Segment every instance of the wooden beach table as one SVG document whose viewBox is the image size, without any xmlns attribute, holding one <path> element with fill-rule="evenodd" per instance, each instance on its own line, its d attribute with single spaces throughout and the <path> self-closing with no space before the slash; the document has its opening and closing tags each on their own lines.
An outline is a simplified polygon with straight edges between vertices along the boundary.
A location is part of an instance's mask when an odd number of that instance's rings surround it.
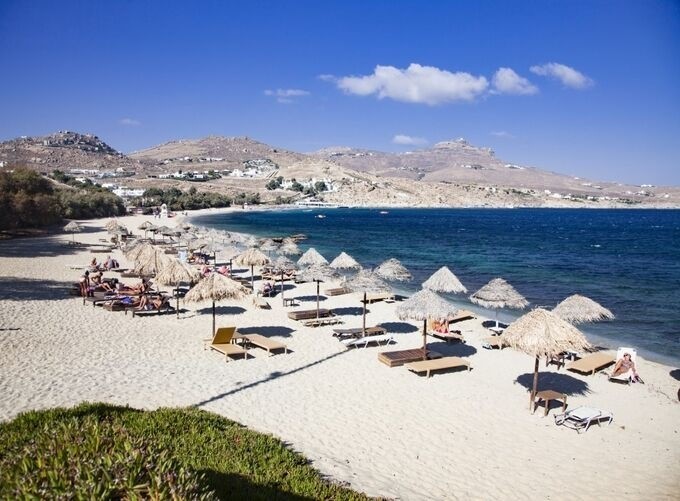
<svg viewBox="0 0 680 501">
<path fill-rule="evenodd" d="M 544 390 L 536 393 L 535 395 L 535 399 L 533 403 L 533 409 L 532 413 L 535 413 L 536 409 L 542 400 L 543 401 L 545 408 L 544 416 L 547 416 L 550 406 L 550 400 L 561 400 L 563 405 L 562 406 L 562 412 L 565 412 L 567 407 L 567 395 L 557 392 L 553 390 Z"/>
<path fill-rule="evenodd" d="M 409 349 L 378 353 L 378 360 L 390 367 L 395 367 L 403 365 L 410 362 L 423 361 L 423 348 L 417 348 L 415 349 Z M 431 350 L 427 350 L 427 359 L 435 359 L 443 357 L 440 353 Z"/>
</svg>

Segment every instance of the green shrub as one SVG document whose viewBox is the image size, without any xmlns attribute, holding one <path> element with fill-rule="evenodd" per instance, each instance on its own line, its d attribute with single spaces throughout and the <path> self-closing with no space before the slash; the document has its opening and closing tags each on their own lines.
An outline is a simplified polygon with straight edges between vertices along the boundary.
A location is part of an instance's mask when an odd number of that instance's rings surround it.
<svg viewBox="0 0 680 501">
<path fill-rule="evenodd" d="M 149 412 L 100 404 L 83 404 L 73 408 L 24 413 L 9 423 L 0 423 L 0 499 L 211 499 L 323 499 L 368 499 L 363 495 L 324 480 L 303 456 L 290 450 L 280 441 L 271 436 L 254 432 L 220 416 L 196 409 L 161 409 Z"/>
</svg>

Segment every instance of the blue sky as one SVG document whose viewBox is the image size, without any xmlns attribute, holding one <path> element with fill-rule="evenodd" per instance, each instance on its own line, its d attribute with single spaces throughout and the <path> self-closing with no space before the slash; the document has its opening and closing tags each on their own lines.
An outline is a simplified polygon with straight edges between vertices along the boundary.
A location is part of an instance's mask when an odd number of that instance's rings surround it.
<svg viewBox="0 0 680 501">
<path fill-rule="evenodd" d="M 344 145 L 389 151 L 405 151 L 462 136 L 475 145 L 491 147 L 506 161 L 599 180 L 680 185 L 680 2 L 655 0 L 637 1 L 380 1 L 202 2 L 104 1 L 72 2 L 0 0 L 0 139 L 44 134 L 63 129 L 94 133 L 125 153 L 170 140 L 210 135 L 248 136 L 275 146 L 305 152 L 328 146 Z"/>
</svg>

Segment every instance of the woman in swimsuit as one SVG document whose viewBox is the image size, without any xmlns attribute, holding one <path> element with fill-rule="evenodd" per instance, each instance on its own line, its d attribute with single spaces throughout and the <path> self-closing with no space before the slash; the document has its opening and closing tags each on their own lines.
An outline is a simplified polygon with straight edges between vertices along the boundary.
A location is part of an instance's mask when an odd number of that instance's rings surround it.
<svg viewBox="0 0 680 501">
<path fill-rule="evenodd" d="M 612 373 L 612 377 L 617 377 L 623 375 L 627 375 L 631 381 L 636 382 L 641 382 L 641 379 L 637 373 L 635 364 L 633 361 L 630 353 L 624 353 L 622 358 L 619 360 L 617 362 Z"/>
</svg>

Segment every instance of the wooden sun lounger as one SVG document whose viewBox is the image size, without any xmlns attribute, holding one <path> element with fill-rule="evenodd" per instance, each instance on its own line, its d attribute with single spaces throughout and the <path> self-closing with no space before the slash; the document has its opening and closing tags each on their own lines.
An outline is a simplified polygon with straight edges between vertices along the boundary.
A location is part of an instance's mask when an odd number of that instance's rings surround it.
<svg viewBox="0 0 680 501">
<path fill-rule="evenodd" d="M 214 350 L 225 355 L 226 362 L 229 362 L 229 357 L 231 357 L 243 355 L 244 359 L 248 358 L 247 350 L 237 344 L 232 343 L 236 329 L 235 327 L 226 327 L 222 328 L 218 328 L 213 337 L 212 340 L 206 340 L 204 348 L 210 347 L 211 350 Z"/>
<path fill-rule="evenodd" d="M 431 375 L 432 371 L 452 369 L 463 367 L 466 367 L 469 372 L 471 368 L 469 361 L 459 357 L 451 356 L 430 360 L 411 362 L 404 365 L 409 370 L 416 373 L 421 373 L 425 372 L 428 379 Z"/>
<path fill-rule="evenodd" d="M 245 335 L 237 334 L 233 337 L 237 340 L 243 340 L 246 344 L 256 346 L 265 350 L 271 355 L 273 350 L 284 350 L 285 353 L 288 353 L 288 349 L 286 345 L 280 342 L 268 338 L 260 334 L 249 334 Z"/>
<path fill-rule="evenodd" d="M 592 375 L 596 372 L 614 363 L 616 359 L 612 355 L 605 353 L 593 353 L 567 365 L 565 369 Z"/>
<path fill-rule="evenodd" d="M 410 362 L 421 361 L 423 360 L 423 348 L 418 348 L 414 349 L 410 349 L 378 353 L 378 360 L 383 363 L 384 363 L 390 367 L 395 367 L 403 365 Z M 442 358 L 441 354 L 428 349 L 426 358 L 431 359 Z"/>
<path fill-rule="evenodd" d="M 293 311 L 288 313 L 288 317 L 293 320 L 308 320 L 317 318 L 317 309 L 311 310 L 301 310 Z M 332 311 L 328 309 L 320 309 L 318 312 L 318 318 L 328 317 L 332 315 Z"/>
<path fill-rule="evenodd" d="M 350 289 L 343 287 L 339 287 L 337 288 L 333 288 L 325 289 L 323 293 L 329 296 L 334 296 L 348 294 L 352 292 Z"/>
<path fill-rule="evenodd" d="M 452 331 L 443 333 L 436 331 L 429 331 L 428 335 L 445 341 L 448 343 L 456 341 L 458 342 L 465 343 L 465 339 L 460 331 Z"/>
<path fill-rule="evenodd" d="M 331 315 L 326 317 L 321 317 L 303 321 L 303 325 L 307 327 L 317 327 L 329 325 L 333 325 L 343 323 L 342 318 Z"/>
<path fill-rule="evenodd" d="M 503 336 L 495 336 L 489 337 L 484 339 L 483 347 L 489 349 L 493 349 L 497 348 L 502 350 L 504 347 L 508 346 Z"/>
<path fill-rule="evenodd" d="M 253 296 L 253 303 L 256 308 L 265 309 L 271 309 L 271 307 L 267 300 L 260 296 Z"/>
<path fill-rule="evenodd" d="M 460 310 L 453 316 L 448 318 L 448 324 L 467 320 L 476 318 L 476 316 L 473 312 L 466 310 Z"/>
<path fill-rule="evenodd" d="M 366 303 L 370 304 L 377 301 L 394 301 L 395 297 L 394 293 L 387 292 L 382 293 L 368 293 L 366 296 Z"/>
<path fill-rule="evenodd" d="M 362 327 L 356 328 L 337 328 L 333 329 L 333 336 L 340 339 L 349 338 L 358 338 L 362 337 L 364 333 Z M 383 335 L 387 333 L 387 331 L 384 327 L 376 326 L 366 327 L 365 332 L 366 336 Z"/>
</svg>

